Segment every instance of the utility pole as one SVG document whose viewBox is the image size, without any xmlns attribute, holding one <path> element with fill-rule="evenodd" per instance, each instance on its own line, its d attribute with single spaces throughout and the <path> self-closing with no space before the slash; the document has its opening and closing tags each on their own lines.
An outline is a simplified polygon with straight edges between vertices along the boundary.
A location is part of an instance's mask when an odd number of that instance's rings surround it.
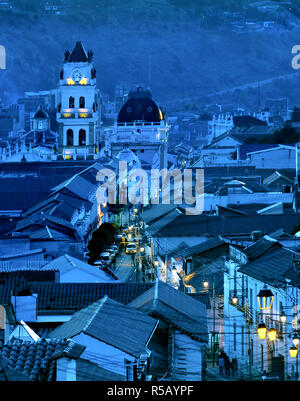
<svg viewBox="0 0 300 401">
<path fill-rule="evenodd" d="M 215 293 L 215 278 L 213 274 L 213 368 L 215 365 L 215 353 L 216 349 L 215 344 L 215 338 L 216 330 L 215 332 L 216 326 L 216 310 Z"/>
<path fill-rule="evenodd" d="M 252 352 L 250 336 L 250 326 L 248 322 L 248 348 L 249 364 L 249 380 L 252 380 Z"/>
</svg>

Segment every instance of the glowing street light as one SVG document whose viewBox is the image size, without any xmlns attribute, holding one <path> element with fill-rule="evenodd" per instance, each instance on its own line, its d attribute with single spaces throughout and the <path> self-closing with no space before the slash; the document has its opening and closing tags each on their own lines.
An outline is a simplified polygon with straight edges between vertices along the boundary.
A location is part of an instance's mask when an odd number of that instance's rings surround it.
<svg viewBox="0 0 300 401">
<path fill-rule="evenodd" d="M 275 329 L 273 328 L 271 328 L 268 333 L 268 337 L 270 341 L 275 341 L 277 337 L 277 333 Z"/>
<path fill-rule="evenodd" d="M 231 300 L 233 305 L 237 305 L 238 303 L 238 298 L 236 293 L 235 291 Z"/>
<path fill-rule="evenodd" d="M 265 285 L 264 286 L 262 290 L 261 289 L 257 296 L 260 310 L 270 310 L 272 306 L 274 296 L 271 290 Z"/>
<path fill-rule="evenodd" d="M 263 322 L 259 324 L 257 330 L 259 338 L 259 339 L 263 340 L 265 339 L 267 334 L 267 330 L 266 326 Z"/>
<path fill-rule="evenodd" d="M 209 287 L 209 283 L 207 279 L 204 279 L 203 283 L 203 287 L 207 289 Z"/>
<path fill-rule="evenodd" d="M 296 331 L 296 334 L 295 332 L 292 340 L 294 346 L 297 347 L 298 347 L 299 343 L 299 335 Z"/>
<path fill-rule="evenodd" d="M 281 323 L 286 323 L 287 319 L 287 317 L 283 310 L 282 311 L 280 315 L 280 319 Z"/>
<path fill-rule="evenodd" d="M 298 352 L 298 348 L 294 346 L 293 346 L 291 347 L 290 347 L 289 351 L 290 357 L 294 358 L 297 357 Z"/>
</svg>

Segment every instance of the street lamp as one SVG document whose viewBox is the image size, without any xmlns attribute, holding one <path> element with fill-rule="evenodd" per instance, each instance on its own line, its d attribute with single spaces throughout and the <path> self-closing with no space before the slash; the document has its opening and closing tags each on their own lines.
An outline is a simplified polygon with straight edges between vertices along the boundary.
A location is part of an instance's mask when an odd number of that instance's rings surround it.
<svg viewBox="0 0 300 401">
<path fill-rule="evenodd" d="M 263 340 L 265 339 L 267 334 L 267 330 L 266 326 L 262 321 L 258 326 L 257 330 L 259 338 L 259 339 Z"/>
<path fill-rule="evenodd" d="M 233 305 L 237 305 L 238 303 L 238 298 L 236 293 L 235 291 L 231 300 Z"/>
<path fill-rule="evenodd" d="M 156 261 L 155 259 L 154 264 L 156 267 L 159 265 L 159 261 L 157 260 Z"/>
<path fill-rule="evenodd" d="M 270 310 L 272 306 L 274 296 L 271 290 L 265 285 L 264 286 L 262 290 L 261 289 L 257 296 L 260 310 Z"/>
<path fill-rule="evenodd" d="M 141 247 L 140 250 L 141 253 L 144 253 L 145 249 L 144 247 Z"/>
<path fill-rule="evenodd" d="M 297 347 L 298 347 L 299 343 L 299 336 L 298 332 L 295 332 L 292 340 L 294 346 Z"/>
<path fill-rule="evenodd" d="M 205 278 L 203 282 L 203 287 L 207 289 L 209 287 L 209 283 L 207 279 Z"/>
<path fill-rule="evenodd" d="M 268 337 L 270 341 L 275 341 L 277 337 L 277 333 L 275 329 L 273 328 L 271 328 L 268 333 Z"/>
<path fill-rule="evenodd" d="M 280 315 L 280 319 L 281 323 L 286 323 L 287 319 L 287 317 L 283 310 L 282 310 Z"/>
<path fill-rule="evenodd" d="M 291 346 L 293 347 L 290 347 L 289 351 L 290 357 L 294 358 L 297 357 L 298 353 L 298 348 L 295 346 Z"/>
</svg>

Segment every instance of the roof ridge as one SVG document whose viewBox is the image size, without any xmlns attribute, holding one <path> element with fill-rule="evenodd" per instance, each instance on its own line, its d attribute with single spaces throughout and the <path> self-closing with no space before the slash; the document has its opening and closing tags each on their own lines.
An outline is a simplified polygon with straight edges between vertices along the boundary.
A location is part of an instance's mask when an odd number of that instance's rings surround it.
<svg viewBox="0 0 300 401">
<path fill-rule="evenodd" d="M 75 264 L 73 260 L 72 260 L 70 255 L 69 254 L 65 254 L 64 256 L 67 260 L 73 267 L 77 267 L 76 262 Z"/>
<path fill-rule="evenodd" d="M 108 295 L 105 295 L 100 301 L 99 305 L 98 306 L 95 310 L 94 312 L 88 321 L 85 326 L 84 326 L 82 331 L 84 331 L 85 332 L 89 327 L 97 314 L 103 306 L 108 299 L 109 299 Z M 99 302 L 98 300 L 97 302 Z"/>
</svg>

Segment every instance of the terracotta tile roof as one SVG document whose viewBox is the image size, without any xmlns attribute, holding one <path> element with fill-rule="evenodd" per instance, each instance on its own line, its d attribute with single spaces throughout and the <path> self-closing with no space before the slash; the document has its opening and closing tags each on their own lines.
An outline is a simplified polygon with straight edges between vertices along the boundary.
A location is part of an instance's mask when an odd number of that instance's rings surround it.
<svg viewBox="0 0 300 401">
<path fill-rule="evenodd" d="M 63 344 L 58 344 L 52 356 L 51 355 L 51 359 L 56 359 L 62 357 L 67 357 L 71 359 L 78 359 L 86 348 L 87 347 L 70 340 Z"/>
<path fill-rule="evenodd" d="M 17 380 L 40 381 L 55 381 L 55 362 L 51 358 L 57 348 L 66 342 L 59 340 L 41 340 L 37 342 L 33 342 L 14 339 L 4 344 L 0 344 L 0 380 Z"/>
</svg>

